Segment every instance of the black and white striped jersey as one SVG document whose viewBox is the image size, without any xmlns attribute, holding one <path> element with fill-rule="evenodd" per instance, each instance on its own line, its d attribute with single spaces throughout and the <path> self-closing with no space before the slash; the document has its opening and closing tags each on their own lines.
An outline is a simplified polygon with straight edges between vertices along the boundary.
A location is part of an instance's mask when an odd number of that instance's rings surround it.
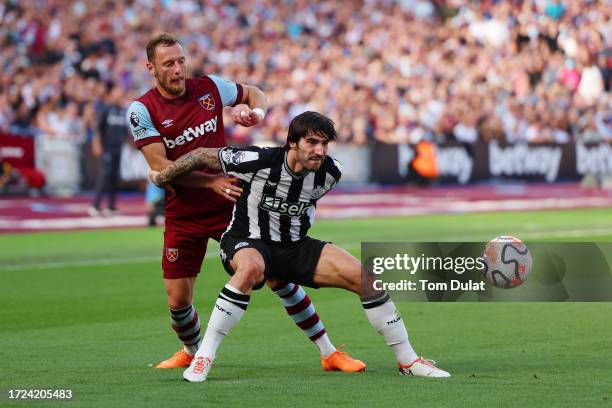
<svg viewBox="0 0 612 408">
<path fill-rule="evenodd" d="M 231 236 L 258 239 L 270 242 L 293 242 L 304 238 L 314 222 L 316 202 L 341 180 L 341 167 L 337 161 L 327 156 L 318 171 L 295 174 L 289 167 L 287 161 L 287 153 L 284 148 L 234 147 L 226 147 L 219 150 L 219 159 L 224 173 L 242 180 L 243 193 L 235 205 L 231 222 L 225 233 Z"/>
</svg>

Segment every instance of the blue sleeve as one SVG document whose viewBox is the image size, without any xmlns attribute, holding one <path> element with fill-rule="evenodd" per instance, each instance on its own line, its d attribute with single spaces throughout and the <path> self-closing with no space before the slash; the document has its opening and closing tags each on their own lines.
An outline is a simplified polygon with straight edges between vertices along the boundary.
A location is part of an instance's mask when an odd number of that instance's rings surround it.
<svg viewBox="0 0 612 408">
<path fill-rule="evenodd" d="M 236 103 L 236 99 L 238 94 L 238 88 L 236 83 L 228 81 L 219 77 L 211 75 L 207 75 L 216 85 L 222 100 L 223 106 L 232 106 Z"/>
<path fill-rule="evenodd" d="M 154 126 L 149 111 L 143 103 L 136 101 L 132 102 L 127 111 L 127 120 L 129 124 L 129 127 L 133 136 L 134 140 L 137 144 L 147 138 L 154 137 L 159 137 L 160 135 L 159 131 Z"/>
</svg>

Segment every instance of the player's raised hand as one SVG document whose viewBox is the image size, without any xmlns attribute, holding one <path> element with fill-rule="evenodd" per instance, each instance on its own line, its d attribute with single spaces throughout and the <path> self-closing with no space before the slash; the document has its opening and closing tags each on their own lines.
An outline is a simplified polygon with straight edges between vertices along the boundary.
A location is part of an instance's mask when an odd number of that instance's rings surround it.
<svg viewBox="0 0 612 408">
<path fill-rule="evenodd" d="M 243 126 L 248 127 L 256 125 L 261 122 L 264 118 L 265 114 L 263 109 L 259 108 L 251 109 L 248 105 L 244 104 L 239 104 L 232 109 L 231 114 L 232 120 L 236 123 Z"/>
<path fill-rule="evenodd" d="M 222 196 L 232 202 L 236 202 L 237 198 L 243 193 L 243 189 L 235 185 L 238 179 L 231 177 L 226 177 L 221 175 L 214 178 L 211 182 L 209 188 L 213 189 L 216 193 Z"/>
</svg>

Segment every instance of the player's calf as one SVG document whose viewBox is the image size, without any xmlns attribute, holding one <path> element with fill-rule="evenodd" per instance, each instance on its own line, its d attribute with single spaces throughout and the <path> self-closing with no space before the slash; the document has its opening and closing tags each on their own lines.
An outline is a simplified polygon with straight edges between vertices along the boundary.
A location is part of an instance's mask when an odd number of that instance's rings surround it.
<svg viewBox="0 0 612 408">
<path fill-rule="evenodd" d="M 337 350 L 327 335 L 326 330 L 309 297 L 301 286 L 293 283 L 283 283 L 276 281 L 272 281 L 268 280 L 268 284 L 274 282 L 274 286 L 270 286 L 282 302 L 289 316 L 294 322 L 308 337 L 318 348 L 322 356 L 327 358 Z"/>
<path fill-rule="evenodd" d="M 163 361 L 156 366 L 158 368 L 175 368 L 188 366 L 198 348 L 201 339 L 200 330 L 200 321 L 197 313 L 191 302 L 195 277 L 187 277 L 189 278 L 169 279 L 165 279 L 164 281 L 168 297 L 168 304 L 170 311 L 170 318 L 172 327 L 179 339 L 183 344 L 183 349 L 179 351 L 169 358 Z"/>
</svg>

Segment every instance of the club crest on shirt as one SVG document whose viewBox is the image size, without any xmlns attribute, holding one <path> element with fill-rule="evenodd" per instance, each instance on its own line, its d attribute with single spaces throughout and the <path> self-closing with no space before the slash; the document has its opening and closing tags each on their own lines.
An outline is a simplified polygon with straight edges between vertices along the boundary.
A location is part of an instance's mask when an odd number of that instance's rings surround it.
<svg viewBox="0 0 612 408">
<path fill-rule="evenodd" d="M 179 254 L 178 252 L 178 248 L 166 248 L 166 257 L 169 262 L 175 262 L 178 258 Z"/>
<path fill-rule="evenodd" d="M 230 162 L 235 165 L 236 165 L 242 162 L 244 157 L 244 153 L 246 152 L 236 152 L 231 155 Z"/>
<path fill-rule="evenodd" d="M 232 152 L 228 150 L 222 150 L 221 153 L 220 157 L 222 161 L 229 164 L 231 161 Z"/>
<path fill-rule="evenodd" d="M 316 200 L 323 196 L 328 190 L 324 186 L 320 186 L 314 188 L 311 194 L 311 198 L 315 200 Z"/>
<path fill-rule="evenodd" d="M 215 106 L 215 102 L 211 93 L 208 93 L 203 96 L 197 99 L 204 110 L 214 110 Z"/>
</svg>

